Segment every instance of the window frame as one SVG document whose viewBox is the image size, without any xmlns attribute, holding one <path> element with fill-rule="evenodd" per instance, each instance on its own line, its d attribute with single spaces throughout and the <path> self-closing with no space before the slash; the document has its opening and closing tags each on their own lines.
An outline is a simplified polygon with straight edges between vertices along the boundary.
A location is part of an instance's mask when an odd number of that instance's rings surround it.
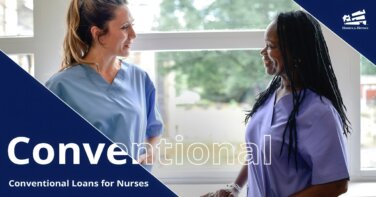
<svg viewBox="0 0 376 197">
<path fill-rule="evenodd" d="M 1 50 L 7 54 L 34 54 L 34 77 L 42 83 L 45 83 L 57 70 L 60 64 L 62 51 L 61 50 L 65 32 L 65 21 L 66 10 L 68 9 L 69 1 L 63 0 L 55 0 L 53 4 L 48 0 L 33 0 L 34 8 L 33 12 L 34 32 L 33 37 L 1 37 L 0 42 Z"/>
</svg>

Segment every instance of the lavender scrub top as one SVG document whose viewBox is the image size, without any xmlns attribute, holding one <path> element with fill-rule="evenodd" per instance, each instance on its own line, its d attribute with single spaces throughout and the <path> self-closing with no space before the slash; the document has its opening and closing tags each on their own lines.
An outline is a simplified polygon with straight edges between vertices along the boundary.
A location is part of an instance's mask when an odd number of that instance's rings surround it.
<svg viewBox="0 0 376 197">
<path fill-rule="evenodd" d="M 316 94 L 310 90 L 306 90 L 306 95 L 296 118 L 297 128 L 298 153 L 297 156 L 297 169 L 295 164 L 294 153 L 291 154 L 290 162 L 288 159 L 288 153 L 289 131 L 286 132 L 284 147 L 281 156 L 280 153 L 284 129 L 289 115 L 292 109 L 292 93 L 283 97 L 274 105 L 275 101 L 275 93 L 271 95 L 265 103 L 258 110 L 248 122 L 246 129 L 246 137 L 248 157 L 248 197 L 282 197 L 289 196 L 312 185 L 321 184 L 343 179 L 349 178 L 347 159 L 347 154 L 345 142 L 346 138 L 343 133 L 342 123 L 338 113 L 329 100 Z"/>
<path fill-rule="evenodd" d="M 46 86 L 49 89 L 101 132 L 115 143 L 123 143 L 127 148 L 128 154 L 135 159 L 144 152 L 145 148 L 141 148 L 146 139 L 152 137 L 161 135 L 163 129 L 163 125 L 161 117 L 157 109 L 156 102 L 155 88 L 147 73 L 134 65 L 125 62 L 121 62 L 121 67 L 111 84 L 107 82 L 93 69 L 87 65 L 79 65 L 68 68 L 56 74 L 47 81 Z"/>
</svg>

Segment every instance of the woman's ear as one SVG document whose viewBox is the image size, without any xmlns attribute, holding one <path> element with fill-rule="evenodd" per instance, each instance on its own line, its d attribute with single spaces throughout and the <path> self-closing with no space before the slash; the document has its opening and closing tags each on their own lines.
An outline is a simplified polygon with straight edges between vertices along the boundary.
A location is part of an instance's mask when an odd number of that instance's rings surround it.
<svg viewBox="0 0 376 197">
<path fill-rule="evenodd" d="M 93 43 L 92 43 L 93 45 L 98 44 L 100 44 L 101 43 L 99 39 L 102 31 L 99 27 L 95 26 L 93 26 L 90 28 L 90 32 L 93 39 Z"/>
</svg>

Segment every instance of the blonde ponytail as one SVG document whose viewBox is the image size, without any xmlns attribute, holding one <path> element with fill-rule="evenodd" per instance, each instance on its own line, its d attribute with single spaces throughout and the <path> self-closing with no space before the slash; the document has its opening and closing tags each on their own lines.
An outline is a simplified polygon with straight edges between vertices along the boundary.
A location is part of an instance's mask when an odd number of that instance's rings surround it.
<svg viewBox="0 0 376 197">
<path fill-rule="evenodd" d="M 80 24 L 80 0 L 72 0 L 68 10 L 67 19 L 67 32 L 64 41 L 63 48 L 64 52 L 62 65 L 61 70 L 65 69 L 78 64 L 89 64 L 92 62 L 87 62 L 83 59 L 88 51 L 90 46 L 83 41 L 82 41 L 77 32 Z"/>
</svg>

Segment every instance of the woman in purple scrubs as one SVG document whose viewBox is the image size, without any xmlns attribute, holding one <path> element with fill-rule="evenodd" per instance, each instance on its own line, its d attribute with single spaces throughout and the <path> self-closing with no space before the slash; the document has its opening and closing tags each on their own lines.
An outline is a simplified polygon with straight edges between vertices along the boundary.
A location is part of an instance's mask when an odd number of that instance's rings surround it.
<svg viewBox="0 0 376 197">
<path fill-rule="evenodd" d="M 246 143 L 259 146 L 260 152 L 248 156 L 247 163 L 241 170 L 234 183 L 227 188 L 213 193 L 206 194 L 205 196 L 237 196 L 244 185 L 248 183 L 248 197 L 277 196 L 337 196 L 347 191 L 347 184 L 349 177 L 347 162 L 345 140 L 350 131 L 348 119 L 344 111 L 346 111 L 333 69 L 326 44 L 319 23 L 310 15 L 302 11 L 293 11 L 279 14 L 276 19 L 267 28 L 265 35 L 266 46 L 260 52 L 264 62 L 266 73 L 274 76 L 268 88 L 259 95 L 253 107 L 246 116 Z M 248 151 L 254 153 L 251 146 L 248 146 Z M 255 158 L 259 162 L 255 165 Z"/>
</svg>

